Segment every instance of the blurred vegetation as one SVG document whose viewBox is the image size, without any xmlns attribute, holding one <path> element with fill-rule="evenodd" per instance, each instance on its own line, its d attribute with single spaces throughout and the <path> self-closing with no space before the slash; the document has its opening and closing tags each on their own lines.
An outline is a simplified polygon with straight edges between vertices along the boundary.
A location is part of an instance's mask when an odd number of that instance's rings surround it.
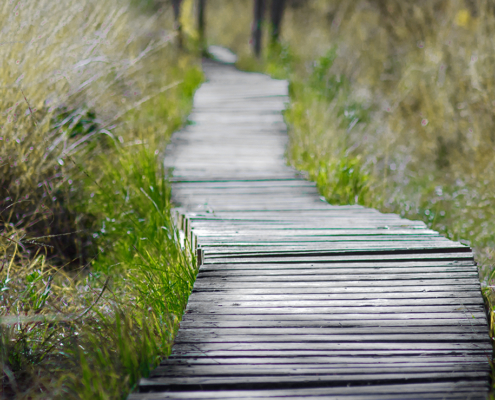
<svg viewBox="0 0 495 400">
<path fill-rule="evenodd" d="M 36 2 L 4 2 L 0 7 L 1 33 L 0 54 L 2 58 L 0 112 L 0 340 L 1 398 L 115 399 L 123 397 L 168 351 L 195 277 L 195 260 L 189 244 L 182 243 L 172 222 L 169 189 L 161 162 L 168 136 L 186 121 L 195 89 L 203 79 L 196 56 L 177 52 L 174 45 L 173 16 L 169 2 L 122 2 L 118 0 L 53 2 L 44 0 Z"/>
</svg>

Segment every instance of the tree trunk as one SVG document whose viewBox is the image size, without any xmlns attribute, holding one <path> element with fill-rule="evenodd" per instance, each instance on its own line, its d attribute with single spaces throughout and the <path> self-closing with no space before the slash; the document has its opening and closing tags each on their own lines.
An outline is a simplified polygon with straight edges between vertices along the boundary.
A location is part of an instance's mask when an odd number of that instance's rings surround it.
<svg viewBox="0 0 495 400">
<path fill-rule="evenodd" d="M 198 26 L 199 40 L 199 44 L 200 50 L 203 55 L 206 54 L 206 49 L 205 26 L 205 14 L 206 0 L 198 0 Z"/>
<path fill-rule="evenodd" d="M 182 29 L 180 22 L 180 12 L 181 0 L 172 0 L 172 3 L 174 15 L 174 27 L 177 32 L 177 43 L 180 50 L 183 46 Z"/>
<path fill-rule="evenodd" d="M 262 27 L 265 5 L 265 0 L 254 0 L 254 17 L 252 37 L 252 41 L 254 52 L 256 57 L 260 57 L 261 52 L 262 38 Z"/>
<path fill-rule="evenodd" d="M 284 10 L 286 1 L 284 0 L 272 0 L 271 9 L 271 43 L 273 44 L 278 41 L 280 34 L 281 24 Z"/>
</svg>

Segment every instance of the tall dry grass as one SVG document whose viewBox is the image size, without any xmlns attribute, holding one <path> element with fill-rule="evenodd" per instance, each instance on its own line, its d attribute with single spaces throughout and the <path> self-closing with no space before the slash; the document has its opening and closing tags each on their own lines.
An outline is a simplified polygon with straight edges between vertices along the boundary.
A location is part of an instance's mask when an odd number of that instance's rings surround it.
<svg viewBox="0 0 495 400">
<path fill-rule="evenodd" d="M 169 2 L 105 1 L 5 1 L 0 7 L 1 34 L 0 113 L 0 398 L 58 398 L 101 399 L 121 397 L 167 353 L 194 277 L 194 258 L 187 247 L 181 248 L 170 214 L 169 189 L 160 162 L 168 135 L 185 121 L 195 89 L 202 79 L 194 57 L 177 52 L 171 43 L 174 38 L 172 11 Z"/>
<path fill-rule="evenodd" d="M 71 192 L 79 185 L 79 181 L 71 178 L 75 161 L 83 160 L 86 154 L 100 151 L 118 139 L 113 132 L 127 111 L 161 90 L 148 76 L 150 67 L 144 61 L 158 51 L 163 50 L 171 38 L 170 33 L 160 28 L 164 19 L 164 11 L 150 16 L 141 15 L 127 2 L 106 1 L 58 2 L 47 1 L 31 2 L 17 2 L 5 1 L 0 8 L 0 19 L 2 23 L 0 56 L 3 61 L 0 77 L 2 83 L 0 99 L 0 180 L 2 188 L 0 207 L 10 212 L 1 212 L 5 229 L 15 228 L 18 239 L 25 235 L 24 229 L 29 229 L 31 236 L 45 236 L 57 233 L 68 233 L 70 224 L 76 230 L 87 221 L 78 221 L 74 215 L 68 226 L 58 219 L 57 214 L 64 211 Z M 76 238 L 59 236 L 48 240 L 58 253 L 64 252 L 74 259 L 86 259 L 85 244 Z M 135 139 L 136 130 L 128 129 L 121 132 L 121 140 L 126 143 Z M 84 165 L 90 169 L 90 162 Z"/>
</svg>

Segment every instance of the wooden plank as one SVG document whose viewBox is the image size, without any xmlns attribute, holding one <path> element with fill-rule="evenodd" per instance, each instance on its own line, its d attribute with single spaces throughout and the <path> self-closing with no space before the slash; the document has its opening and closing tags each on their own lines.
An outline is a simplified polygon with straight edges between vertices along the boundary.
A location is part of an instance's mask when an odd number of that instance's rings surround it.
<svg viewBox="0 0 495 400">
<path fill-rule="evenodd" d="M 432 284 L 426 285 L 420 281 L 418 285 L 396 286 L 389 283 L 385 286 L 379 286 L 375 282 L 373 286 L 367 285 L 363 286 L 353 285 L 349 286 L 347 281 L 344 286 L 339 285 L 335 286 L 322 286 L 316 287 L 313 285 L 309 287 L 285 287 L 278 285 L 271 287 L 269 291 L 265 290 L 266 284 L 259 288 L 242 286 L 237 285 L 232 288 L 225 287 L 211 288 L 207 287 L 199 288 L 199 283 L 193 287 L 193 292 L 210 293 L 214 292 L 219 293 L 230 293 L 249 294 L 253 295 L 262 294 L 270 294 L 274 295 L 287 294 L 351 294 L 360 294 L 365 293 L 373 296 L 383 293 L 393 293 L 404 294 L 408 296 L 417 293 L 422 293 L 429 294 L 446 292 L 465 293 L 475 293 L 481 297 L 479 282 L 474 282 L 471 286 L 465 282 L 444 284 L 442 280 L 439 285 Z M 224 281 L 221 285 L 225 285 Z"/>
<path fill-rule="evenodd" d="M 464 252 L 472 254 L 469 248 L 466 249 L 452 245 L 447 246 L 443 243 L 436 244 L 431 242 L 419 243 L 408 242 L 398 243 L 396 242 L 392 243 L 388 242 L 384 243 L 378 242 L 372 243 L 361 242 L 359 243 L 325 243 L 320 246 L 310 245 L 304 247 L 304 248 L 292 246 L 274 246 L 268 249 L 247 247 L 242 249 L 204 248 L 208 258 L 217 258 L 266 257 L 273 257 L 277 256 L 290 257 L 313 256 L 321 256 L 337 254 L 371 254 L 375 253 L 396 254 L 410 254 L 419 253 L 423 254 Z"/>
<path fill-rule="evenodd" d="M 270 230 L 260 229 L 257 234 L 251 230 L 241 229 L 226 231 L 194 228 L 194 233 L 202 237 L 202 243 L 207 247 L 214 245 L 242 245 L 244 242 L 248 244 L 267 243 L 274 241 L 298 242 L 327 241 L 331 242 L 336 241 L 355 241 L 359 244 L 359 241 L 393 241 L 396 237 L 398 241 L 402 239 L 408 241 L 419 239 L 422 240 L 435 240 L 439 236 L 430 235 L 419 232 L 404 232 L 390 231 L 385 234 L 382 230 L 375 233 L 358 230 L 342 232 L 341 230 L 329 230 L 289 232 L 288 230 Z"/>
<path fill-rule="evenodd" d="M 317 186 L 312 182 L 302 180 L 292 175 L 291 178 L 284 180 L 277 180 L 273 179 L 262 181 L 258 181 L 242 180 L 238 181 L 224 180 L 217 181 L 213 180 L 207 181 L 174 181 L 173 184 L 174 195 L 190 188 L 201 190 L 213 190 L 211 189 L 223 190 L 231 188 L 257 188 L 280 187 L 287 187 L 296 188 L 301 187 L 308 188 Z M 349 209 L 364 209 L 364 207 L 359 205 L 350 205 L 348 206 L 342 206 L 342 210 Z M 322 204 L 322 209 L 331 210 L 333 206 Z M 196 214 L 193 210 L 189 210 L 192 216 Z M 340 210 L 340 206 L 336 209 Z"/>
<path fill-rule="evenodd" d="M 284 306 L 280 305 L 271 307 L 254 306 L 250 307 L 241 307 L 239 302 L 232 305 L 211 305 L 198 302 L 189 304 L 186 310 L 190 313 L 214 314 L 231 314 L 238 315 L 243 313 L 251 315 L 262 314 L 271 314 L 275 315 L 286 314 L 357 314 L 383 314 L 406 313 L 439 313 L 464 312 L 470 314 L 485 312 L 482 305 L 461 305 L 457 304 L 453 305 L 440 305 L 430 306 L 418 304 L 419 305 L 379 305 L 368 305 L 362 306 L 358 304 L 353 305 L 349 304 L 345 306 L 329 306 L 321 305 L 317 307 L 305 307 L 304 305 L 294 306 Z"/>
<path fill-rule="evenodd" d="M 343 252 L 321 256 L 305 256 L 305 255 L 297 257 L 293 256 L 285 257 L 281 256 L 267 257 L 236 257 L 228 258 L 228 263 L 235 264 L 239 263 L 244 264 L 275 263 L 297 263 L 338 262 L 375 261 L 420 260 L 430 261 L 437 260 L 446 260 L 450 261 L 461 260 L 474 260 L 472 253 L 462 252 L 464 253 L 411 253 L 398 251 L 389 253 L 376 251 L 375 254 L 361 254 L 358 250 L 354 255 L 352 249 L 346 254 Z M 205 256 L 205 264 L 225 263 L 227 258 L 215 257 L 211 257 Z"/>
<path fill-rule="evenodd" d="M 447 364 L 425 364 L 402 366 L 396 364 L 391 366 L 377 365 L 351 366 L 346 364 L 334 365 L 313 365 L 307 364 L 303 366 L 285 365 L 274 366 L 258 365 L 252 366 L 234 365 L 190 365 L 186 366 L 176 365 L 161 365 L 152 372 L 151 378 L 160 377 L 186 377 L 192 375 L 198 377 L 234 377 L 238 376 L 247 377 L 266 377 L 277 376 L 285 378 L 287 376 L 302 375 L 345 374 L 401 374 L 414 376 L 419 373 L 437 373 L 446 372 L 457 373 L 465 371 L 474 372 L 478 372 L 482 375 L 489 371 L 489 367 L 485 365 L 473 364 Z"/>
<path fill-rule="evenodd" d="M 444 262 L 440 261 L 418 261 L 420 262 L 399 261 L 392 263 L 369 262 L 353 263 L 309 263 L 287 264 L 277 264 L 273 263 L 267 264 L 230 264 L 228 263 L 203 265 L 200 269 L 201 273 L 217 271 L 235 271 L 239 273 L 259 273 L 265 271 L 270 272 L 283 271 L 287 273 L 302 271 L 313 271 L 317 273 L 327 270 L 336 273 L 340 273 L 340 271 L 362 271 L 368 273 L 384 271 L 402 271 L 415 272 L 443 270 L 446 271 L 477 271 L 478 267 L 470 260 L 462 260 L 460 261 L 448 261 Z"/>
<path fill-rule="evenodd" d="M 465 272 L 430 272 L 410 273 L 403 271 L 402 273 L 388 274 L 384 272 L 375 274 L 362 274 L 349 272 L 349 274 L 336 274 L 332 271 L 324 270 L 320 270 L 320 273 L 314 274 L 294 273 L 288 272 L 285 274 L 270 274 L 267 270 L 265 273 L 253 274 L 245 274 L 240 271 L 239 274 L 225 271 L 213 272 L 207 272 L 198 274 L 197 279 L 203 282 L 222 282 L 226 280 L 230 282 L 255 282 L 259 283 L 272 282 L 297 283 L 310 283 L 317 282 L 321 283 L 330 282 L 365 281 L 379 281 L 383 282 L 389 280 L 395 281 L 402 280 L 412 281 L 420 279 L 425 280 L 429 279 L 436 280 L 444 279 L 448 280 L 459 279 L 473 279 L 475 282 L 478 277 L 477 271 Z"/>
<path fill-rule="evenodd" d="M 288 290 L 294 288 L 323 288 L 327 290 L 338 287 L 352 288 L 353 291 L 355 287 L 368 288 L 371 284 L 375 287 L 383 287 L 383 290 L 390 290 L 390 286 L 395 287 L 403 287 L 407 289 L 408 285 L 416 287 L 422 286 L 424 291 L 426 286 L 455 285 L 465 286 L 469 289 L 480 290 L 480 285 L 477 278 L 467 279 L 441 279 L 429 278 L 431 279 L 375 280 L 377 279 L 350 281 L 346 280 L 340 281 L 335 281 L 329 280 L 322 282 L 318 280 L 314 281 L 285 281 L 260 282 L 255 279 L 233 282 L 226 279 L 214 280 L 198 279 L 195 284 L 195 289 L 266 289 L 270 288 L 270 290 L 264 292 L 271 292 L 273 287 L 275 289 L 281 288 Z"/>
<path fill-rule="evenodd" d="M 259 236 L 255 239 L 244 235 L 239 235 L 235 238 L 227 236 L 216 236 L 213 238 L 202 235 L 201 246 L 205 251 L 214 250 L 218 248 L 224 250 L 230 247 L 241 249 L 247 247 L 258 249 L 263 249 L 271 246 L 284 245 L 293 246 L 296 248 L 302 248 L 307 245 L 316 244 L 324 242 L 328 243 L 337 242 L 351 243 L 359 246 L 361 242 L 378 242 L 382 243 L 395 242 L 424 242 L 443 241 L 444 238 L 437 236 L 418 236 L 408 237 L 404 235 L 370 236 L 332 236 L 320 237 L 316 236 L 274 237 L 267 237 Z M 198 231 L 194 230 L 195 234 Z"/>
<path fill-rule="evenodd" d="M 262 342 L 244 343 L 240 342 L 232 343 L 202 343 L 199 344 L 179 343 L 174 346 L 174 354 L 183 353 L 205 354 L 210 352 L 214 354 L 243 354 L 248 355 L 249 352 L 264 352 L 265 355 L 272 354 L 275 356 L 277 351 L 281 354 L 287 350 L 286 356 L 297 354 L 316 355 L 321 355 L 325 352 L 334 351 L 335 355 L 344 354 L 360 354 L 372 351 L 378 354 L 412 354 L 420 352 L 438 354 L 436 353 L 457 352 L 462 352 L 468 354 L 484 354 L 490 357 L 492 350 L 491 343 L 484 342 L 474 343 L 465 343 L 461 342 L 457 343 L 441 342 L 430 343 L 388 342 L 338 343 L 326 342 L 312 343 L 310 347 L 300 343 L 286 342 Z"/>
<path fill-rule="evenodd" d="M 345 368 L 349 366 L 369 366 L 373 365 L 390 367 L 395 366 L 417 366 L 440 365 L 452 365 L 475 364 L 480 363 L 485 365 L 486 357 L 482 355 L 466 356 L 427 356 L 421 355 L 413 356 L 409 359 L 399 356 L 378 357 L 374 355 L 355 357 L 329 356 L 316 356 L 272 357 L 268 356 L 256 357 L 245 357 L 233 358 L 229 357 L 213 359 L 205 357 L 195 358 L 172 358 L 162 361 L 161 365 L 165 366 L 178 365 L 212 365 L 217 366 L 240 365 L 250 365 L 254 366 L 261 365 L 285 366 L 290 365 L 310 365 L 341 366 Z"/>
<path fill-rule="evenodd" d="M 240 221 L 244 220 L 257 221 L 275 220 L 276 221 L 286 220 L 303 221 L 310 221 L 309 225 L 313 225 L 314 220 L 320 220 L 331 221 L 341 219 L 360 219 L 364 218 L 372 220 L 406 221 L 396 215 L 374 212 L 361 208 L 351 208 L 342 206 L 342 208 L 326 208 L 320 211 L 302 211 L 298 213 L 264 212 L 255 211 L 247 212 L 222 212 L 213 214 L 203 213 L 188 213 L 189 219 L 200 221 L 204 220 L 215 221 Z M 300 196 L 307 194 L 312 197 L 316 196 L 321 199 L 314 188 L 296 187 L 277 187 L 269 189 L 262 187 L 256 189 L 249 187 L 241 190 L 240 188 L 215 190 L 209 189 L 205 192 L 205 189 L 193 189 L 190 193 L 180 190 L 178 197 L 190 197 L 191 195 L 198 196 L 211 197 L 220 200 L 230 196 L 251 196 L 260 193 L 264 196 L 271 195 L 275 195 L 296 194 Z"/>
<path fill-rule="evenodd" d="M 294 228 L 286 229 L 274 229 L 270 227 L 269 229 L 256 230 L 243 228 L 241 234 L 245 236 L 255 236 L 259 237 L 265 235 L 269 238 L 271 236 L 277 236 L 281 237 L 288 236 L 290 237 L 319 236 L 325 237 L 330 236 L 351 236 L 355 237 L 363 235 L 370 235 L 386 237 L 390 235 L 409 235 L 413 236 L 422 235 L 427 235 L 438 236 L 437 232 L 432 231 L 425 229 L 420 229 L 413 227 L 387 228 L 383 227 L 373 228 L 353 228 L 349 227 L 342 229 L 334 229 L 330 228 L 324 229 L 311 229 L 313 228 L 303 229 Z M 228 229 L 222 228 L 222 230 L 207 228 L 202 228 L 194 227 L 195 231 L 200 235 L 205 236 L 232 236 L 238 239 L 239 229 Z"/>
<path fill-rule="evenodd" d="M 472 312 L 468 313 L 463 311 L 441 312 L 414 312 L 388 313 L 390 314 L 349 312 L 345 314 L 325 313 L 302 314 L 296 313 L 268 314 L 249 314 L 191 313 L 187 310 L 183 320 L 189 320 L 192 318 L 197 321 L 206 320 L 209 322 L 215 323 L 219 321 L 223 322 L 227 320 L 233 322 L 238 320 L 241 326 L 257 321 L 260 327 L 263 321 L 267 321 L 269 326 L 274 326 L 274 319 L 281 327 L 283 322 L 289 326 L 308 326 L 308 321 L 312 321 L 315 326 L 323 326 L 331 322 L 336 323 L 342 326 L 346 324 L 355 324 L 361 320 L 384 326 L 388 323 L 408 325 L 405 322 L 416 324 L 423 322 L 429 325 L 437 325 L 445 321 L 456 324 L 481 324 L 486 325 L 486 316 L 485 312 Z"/>
<path fill-rule="evenodd" d="M 182 392 L 169 391 L 162 393 L 155 393 L 133 394 L 128 398 L 131 400 L 185 399 L 225 399 L 236 400 L 240 398 L 244 398 L 262 400 L 278 399 L 282 398 L 286 400 L 300 400 L 310 398 L 321 398 L 323 392 L 319 391 L 313 395 L 314 389 L 305 390 L 306 394 L 296 395 L 274 396 L 273 390 L 266 390 L 265 395 L 261 395 L 262 391 L 255 391 L 261 394 L 253 396 L 251 391 L 221 391 L 211 390 L 199 392 L 181 391 Z M 470 391 L 465 391 L 448 395 L 442 394 L 406 394 L 400 395 L 400 399 L 406 400 L 411 399 L 418 400 L 422 399 L 435 400 L 453 400 L 466 399 L 466 392 L 470 400 L 485 400 L 487 395 L 488 389 L 471 387 Z M 352 400 L 396 400 L 399 398 L 397 394 L 381 394 L 377 395 L 353 395 Z M 349 395 L 343 396 L 327 394 L 333 400 L 349 400 Z M 292 389 L 287 391 L 287 393 L 292 392 Z"/>
<path fill-rule="evenodd" d="M 346 284 L 330 287 L 299 287 L 289 288 L 276 286 L 267 291 L 263 288 L 251 288 L 247 287 L 235 288 L 224 287 L 224 288 L 213 289 L 194 287 L 193 292 L 195 296 L 200 294 L 221 296 L 227 298 L 234 296 L 241 300 L 245 300 L 249 297 L 254 297 L 258 300 L 268 299 L 271 300 L 296 298 L 301 299 L 349 299 L 412 298 L 438 298 L 447 297 L 454 298 L 473 297 L 482 298 L 480 291 L 480 284 L 476 282 L 471 286 L 463 284 L 431 285 L 426 286 L 420 285 L 412 285 L 404 286 L 388 285 L 385 287 L 375 286 L 364 288 L 360 286 L 348 286 L 346 281 Z"/>
<path fill-rule="evenodd" d="M 345 399 L 361 400 L 412 399 L 467 399 L 485 399 L 488 389 L 486 384 L 483 380 L 473 381 L 449 382 L 431 383 L 427 382 L 419 383 L 411 383 L 365 386 L 344 386 L 319 388 L 285 389 L 272 390 L 220 391 L 216 390 L 197 392 L 190 391 L 182 392 L 167 392 L 159 394 L 151 394 L 145 393 L 132 395 L 129 400 L 179 399 L 236 399 L 240 398 L 257 399 L 271 399 L 276 398 L 291 399 L 301 399 L 312 397 L 332 396 L 331 398 L 336 400 Z"/>
<path fill-rule="evenodd" d="M 486 371 L 440 371 L 442 372 L 392 373 L 377 373 L 355 374 L 342 372 L 338 375 L 298 375 L 292 374 L 288 376 L 243 376 L 241 380 L 237 377 L 216 377 L 190 376 L 155 378 L 142 379 L 140 382 L 141 387 L 152 387 L 156 390 L 173 389 L 179 388 L 190 389 L 194 387 L 200 390 L 222 387 L 233 389 L 276 388 L 285 387 L 289 382 L 291 387 L 311 387 L 317 385 L 322 386 L 334 384 L 365 382 L 368 384 L 381 383 L 388 381 L 394 382 L 401 381 L 405 383 L 413 381 L 444 380 L 448 380 L 455 381 L 463 378 L 472 379 L 488 379 L 490 374 Z"/>
<path fill-rule="evenodd" d="M 294 343 L 311 348 L 314 343 L 381 343 L 434 343 L 453 342 L 460 343 L 465 342 L 474 343 L 478 342 L 492 344 L 486 335 L 486 331 L 479 333 L 455 333 L 449 334 L 444 332 L 436 334 L 430 333 L 402 334 L 376 333 L 366 334 L 362 333 L 346 334 L 307 334 L 303 335 L 285 334 L 273 334 L 269 335 L 253 334 L 232 335 L 223 332 L 199 331 L 181 331 L 174 341 L 175 344 L 190 343 L 202 344 L 207 343 L 241 343 L 245 344 L 270 343 Z"/>
<path fill-rule="evenodd" d="M 354 306 L 363 307 L 392 306 L 422 306 L 453 305 L 457 306 L 466 305 L 484 305 L 482 301 L 479 297 L 467 298 L 460 299 L 456 298 L 445 299 L 441 298 L 416 299 L 412 298 L 402 300 L 397 298 L 387 299 L 380 298 L 376 299 L 366 299 L 353 300 L 349 299 L 339 300 L 320 299 L 312 300 L 282 300 L 274 301 L 258 299 L 254 301 L 242 300 L 235 298 L 235 300 L 221 300 L 216 297 L 210 296 L 202 296 L 198 299 L 195 295 L 188 304 L 194 306 L 197 304 L 203 304 L 207 301 L 217 307 L 229 307 L 234 306 L 242 308 L 262 308 L 285 307 L 347 307 Z"/>
<path fill-rule="evenodd" d="M 477 301 L 481 303 L 483 300 L 479 292 L 474 290 L 456 293 L 450 292 L 384 292 L 371 294 L 370 292 L 361 293 L 288 293 L 268 294 L 264 292 L 260 294 L 252 293 L 246 290 L 238 291 L 205 292 L 195 291 L 191 301 L 235 301 L 239 302 L 248 301 L 253 301 L 257 302 L 266 301 L 276 301 L 280 302 L 293 301 L 325 301 L 330 300 L 353 301 L 391 299 L 397 299 L 401 301 L 408 301 L 412 299 L 431 299 L 463 302 L 466 301 Z"/>
<path fill-rule="evenodd" d="M 323 278 L 343 275 L 346 280 L 351 279 L 377 279 L 391 279 L 387 277 L 397 276 L 411 278 L 425 278 L 429 277 L 440 278 L 465 277 L 478 277 L 478 271 L 476 266 L 442 267 L 414 268 L 386 266 L 382 267 L 354 268 L 331 268 L 331 265 L 325 268 L 315 268 L 309 267 L 300 269 L 296 268 L 277 268 L 273 269 L 269 268 L 265 269 L 259 267 L 256 269 L 244 269 L 241 263 L 238 268 L 216 269 L 216 264 L 210 264 L 200 269 L 198 276 L 200 279 L 217 277 L 222 278 L 228 277 L 237 278 L 243 278 L 252 276 L 259 277 L 281 277 L 295 279 L 299 276 L 303 281 L 307 276 L 310 280 L 314 276 Z"/>
<path fill-rule="evenodd" d="M 310 253 L 314 253 L 327 250 L 331 251 L 351 248 L 355 251 L 363 251 L 369 249 L 378 249 L 383 251 L 388 249 L 403 250 L 421 250 L 441 252 L 470 252 L 470 248 L 463 245 L 448 241 L 440 237 L 436 238 L 430 238 L 429 242 L 420 241 L 410 238 L 401 242 L 381 241 L 362 241 L 356 242 L 352 241 L 348 242 L 305 243 L 304 247 L 300 244 L 272 244 L 270 248 L 247 244 L 242 246 L 228 246 L 218 245 L 214 247 L 208 247 L 209 254 L 220 254 L 224 253 L 235 254 L 276 254 L 280 252 L 291 254 Z"/>
<path fill-rule="evenodd" d="M 176 346 L 170 357 L 172 359 L 177 358 L 184 359 L 196 359 L 207 358 L 212 359 L 233 358 L 246 357 L 250 358 L 279 357 L 325 357 L 336 356 L 348 358 L 368 356 L 371 352 L 378 357 L 402 357 L 411 360 L 420 355 L 425 356 L 429 356 L 444 357 L 449 356 L 470 357 L 474 356 L 483 357 L 488 360 L 491 354 L 489 350 L 483 349 L 478 350 L 468 349 L 427 349 L 423 348 L 413 349 L 380 350 L 375 348 L 371 349 L 339 350 L 333 349 L 329 350 L 317 349 L 305 350 L 295 349 L 274 349 L 268 347 L 249 350 L 244 348 L 236 350 L 232 347 L 238 347 L 238 344 L 231 344 L 232 349 L 210 348 L 204 348 L 206 345 L 199 348 L 186 344 L 181 344 Z"/>
<path fill-rule="evenodd" d="M 410 326 L 398 326 L 394 327 L 386 326 L 377 326 L 373 327 L 367 326 L 351 327 L 335 326 L 331 327 L 321 326 L 305 326 L 304 330 L 293 327 L 276 327 L 264 328 L 260 327 L 240 328 L 228 328 L 222 327 L 218 328 L 206 327 L 190 324 L 183 324 L 179 336 L 185 332 L 206 337 L 210 335 L 214 337 L 231 336 L 240 336 L 249 335 L 253 336 L 282 335 L 304 336 L 321 335 L 367 335 L 371 336 L 376 334 L 383 335 L 405 335 L 426 334 L 430 335 L 445 334 L 476 334 L 481 333 L 485 336 L 481 339 L 486 340 L 486 329 L 482 326 L 465 325 L 463 326 L 422 326 L 418 327 Z M 412 340 L 417 340 L 415 336 Z"/>
</svg>

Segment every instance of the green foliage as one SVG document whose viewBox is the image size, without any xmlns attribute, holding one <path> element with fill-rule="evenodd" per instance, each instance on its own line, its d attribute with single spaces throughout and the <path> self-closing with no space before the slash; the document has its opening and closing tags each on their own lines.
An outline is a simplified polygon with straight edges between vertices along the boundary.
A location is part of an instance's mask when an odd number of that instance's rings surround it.
<svg viewBox="0 0 495 400">
<path fill-rule="evenodd" d="M 369 119 L 369 112 L 358 102 L 350 99 L 350 92 L 352 89 L 350 80 L 343 74 L 337 74 L 331 71 L 331 69 L 337 57 L 337 49 L 334 45 L 325 55 L 317 59 L 314 63 L 312 71 L 309 76 L 304 82 L 305 90 L 313 90 L 314 96 L 318 97 L 321 101 L 330 103 L 335 100 L 338 102 L 337 116 L 342 117 L 343 128 L 350 129 L 358 122 L 367 122 Z"/>
<path fill-rule="evenodd" d="M 331 72 L 330 70 L 337 56 L 336 51 L 336 47 L 334 46 L 328 51 L 326 55 L 322 56 L 314 62 L 312 73 L 310 75 L 307 84 L 317 93 L 323 97 L 328 101 L 332 101 L 338 95 L 341 90 L 348 89 L 349 83 L 345 76 L 341 76 Z"/>
<path fill-rule="evenodd" d="M 288 79 L 293 72 L 295 64 L 297 63 L 297 59 L 288 43 L 274 42 L 268 47 L 264 70 L 268 74 L 277 79 Z"/>
<path fill-rule="evenodd" d="M 157 0 L 130 0 L 131 5 L 136 8 L 138 12 L 144 13 L 148 13 L 150 14 L 156 12 L 163 5 L 163 1 Z"/>
<path fill-rule="evenodd" d="M 46 267 L 44 257 L 39 257 L 25 266 L 16 264 L 6 275 L 0 275 L 2 310 L 8 315 L 21 315 L 16 321 L 0 325 L 2 344 L 1 362 L 5 373 L 3 385 L 10 388 L 14 394 L 26 384 L 23 380 L 37 373 L 38 368 L 49 369 L 52 376 L 43 380 L 41 384 L 50 389 L 52 398 L 97 399 L 121 398 L 142 376 L 147 374 L 168 352 L 196 275 L 194 254 L 187 243 L 185 248 L 181 247 L 178 231 L 171 218 L 170 190 L 163 167 L 154 151 L 141 145 L 137 148 L 118 149 L 117 165 L 111 162 L 112 158 L 102 155 L 95 160 L 103 171 L 102 177 L 97 181 L 89 177 L 85 189 L 92 192 L 78 206 L 81 211 L 94 215 L 101 228 L 93 234 L 100 254 L 93 262 L 89 271 L 80 278 L 70 277 L 62 271 Z M 71 302 L 69 309 L 58 309 L 60 301 Z M 30 384 L 35 386 L 40 383 L 35 380 Z M 16 276 L 12 280 L 8 273 Z"/>
<path fill-rule="evenodd" d="M 77 136 L 81 137 L 88 134 L 94 133 L 98 128 L 98 123 L 96 120 L 96 114 L 94 110 L 87 109 L 86 107 L 79 108 L 74 111 L 67 110 L 67 107 L 62 107 L 55 115 L 51 124 L 53 128 L 68 132 L 68 137 L 73 138 Z"/>
<path fill-rule="evenodd" d="M 157 156 L 144 149 L 137 153 L 120 154 L 118 166 L 107 165 L 108 173 L 95 185 L 88 184 L 94 194 L 83 207 L 98 217 L 101 224 L 99 231 L 94 234 L 99 236 L 98 240 L 100 255 L 93 265 L 93 271 L 116 277 L 127 275 L 132 285 L 141 295 L 134 300 L 138 307 L 144 307 L 152 303 L 164 315 L 170 312 L 180 317 L 195 278 L 195 271 L 190 269 L 191 260 L 187 258 L 179 243 L 179 235 L 171 219 L 170 188 L 165 179 L 165 172 Z M 108 187 L 112 187 L 112 192 L 108 192 Z M 105 166 L 105 159 L 100 162 Z"/>
<path fill-rule="evenodd" d="M 143 147 L 139 152 L 124 152 L 120 153 L 118 169 L 101 159 L 102 166 L 108 171 L 102 180 L 93 185 L 94 195 L 85 207 L 96 215 L 102 223 L 98 239 L 100 255 L 92 265 L 93 274 L 111 277 L 108 290 L 119 300 L 112 302 L 110 311 L 98 306 L 94 318 L 97 323 L 87 327 L 78 339 L 80 346 L 73 349 L 72 367 L 80 372 L 65 377 L 65 395 L 79 399 L 111 399 L 121 397 L 129 386 L 134 385 L 141 376 L 146 376 L 168 352 L 196 275 L 194 255 L 189 248 L 181 249 L 177 228 L 173 224 L 170 213 L 170 190 L 165 178 L 164 170 L 156 156 Z M 107 191 L 112 186 L 112 192 Z"/>
<path fill-rule="evenodd" d="M 359 154 L 355 154 L 349 151 L 348 142 L 350 133 L 357 124 L 365 125 L 369 118 L 368 111 L 359 103 L 348 99 L 348 79 L 337 77 L 330 71 L 336 56 L 336 48 L 332 49 L 315 63 L 309 75 L 304 80 L 296 74 L 292 76 L 289 93 L 291 98 L 291 103 L 285 114 L 285 118 L 290 128 L 291 141 L 289 151 L 290 161 L 298 168 L 308 172 L 310 178 L 316 182 L 321 193 L 332 204 L 371 204 L 370 181 L 371 177 Z M 325 137 L 328 131 L 337 132 L 341 135 L 329 142 Z M 331 122 L 331 126 L 325 125 Z"/>
<path fill-rule="evenodd" d="M 320 161 L 319 167 L 317 171 L 309 170 L 310 176 L 317 184 L 320 191 L 331 204 L 367 204 L 369 193 L 369 175 L 365 172 L 359 157 L 347 157 L 345 155 L 327 163 Z"/>
</svg>

